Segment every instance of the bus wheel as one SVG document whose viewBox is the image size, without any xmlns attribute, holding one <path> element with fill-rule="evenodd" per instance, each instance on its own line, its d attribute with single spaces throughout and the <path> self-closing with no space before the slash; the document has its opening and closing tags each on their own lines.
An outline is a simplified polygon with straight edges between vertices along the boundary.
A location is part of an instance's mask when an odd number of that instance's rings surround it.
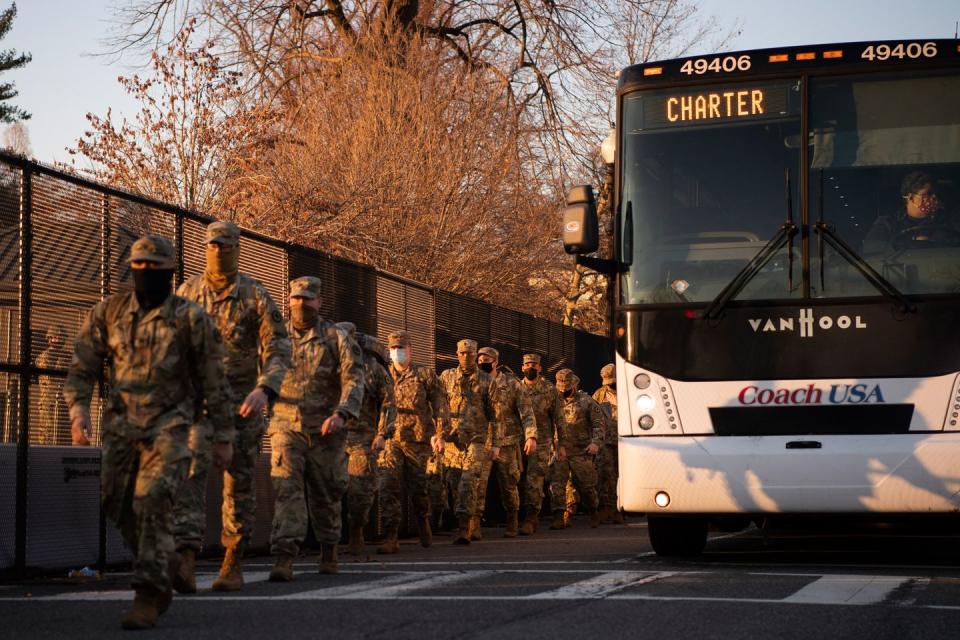
<svg viewBox="0 0 960 640">
<path fill-rule="evenodd" d="M 704 549 L 707 538 L 708 523 L 706 518 L 694 517 L 666 517 L 648 516 L 648 532 L 651 544 L 655 552 L 661 556 L 692 556 L 699 555 Z"/>
</svg>

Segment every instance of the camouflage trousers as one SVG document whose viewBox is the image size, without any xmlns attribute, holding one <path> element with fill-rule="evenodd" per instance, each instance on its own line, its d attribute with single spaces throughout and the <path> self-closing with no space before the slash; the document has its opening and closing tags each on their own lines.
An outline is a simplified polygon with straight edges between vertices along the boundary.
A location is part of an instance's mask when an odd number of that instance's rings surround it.
<svg viewBox="0 0 960 640">
<path fill-rule="evenodd" d="M 501 494 L 501 498 L 504 509 L 508 512 L 519 510 L 520 500 L 518 486 L 522 469 L 521 452 L 518 444 L 500 446 L 498 458 L 495 462 L 489 458 L 489 454 L 485 455 L 482 461 L 481 471 L 478 480 L 477 503 L 482 513 L 486 503 L 486 493 L 489 486 L 489 479 L 491 472 L 495 470 Z"/>
<path fill-rule="evenodd" d="M 59 425 L 62 420 L 66 422 L 68 411 L 59 398 L 59 389 L 48 382 L 46 383 L 41 382 L 40 386 L 38 412 L 39 416 L 39 429 L 38 440 L 41 445 L 57 445 Z"/>
<path fill-rule="evenodd" d="M 226 548 L 235 547 L 242 552 L 249 544 L 253 534 L 256 516 L 256 466 L 264 429 L 264 421 L 261 415 L 243 419 L 238 414 L 235 418 L 236 434 L 232 461 L 229 468 L 223 471 L 223 487 L 221 513 L 221 544 Z M 212 464 L 211 459 L 212 442 L 205 426 L 195 425 L 191 427 L 189 441 L 193 456 L 189 474 L 178 495 L 174 513 L 178 549 L 201 550 L 204 541 L 207 517 L 206 502 L 208 478 Z"/>
<path fill-rule="evenodd" d="M 598 502 L 597 491 L 597 473 L 591 455 L 568 455 L 565 460 L 556 462 L 553 469 L 551 481 L 551 504 L 555 510 L 565 503 L 568 496 L 567 491 L 567 481 L 571 480 L 586 510 L 590 512 L 596 511 Z"/>
<path fill-rule="evenodd" d="M 338 544 L 341 534 L 341 502 L 348 485 L 348 460 L 346 450 L 346 433 L 342 431 L 326 436 L 289 431 L 279 431 L 271 434 L 271 478 L 275 494 L 275 507 L 271 536 L 271 554 L 296 556 L 306 536 L 308 527 L 308 512 L 317 541 L 323 544 Z"/>
<path fill-rule="evenodd" d="M 449 502 L 447 492 L 447 488 L 444 480 L 445 472 L 442 456 L 432 456 L 428 460 L 426 471 L 428 498 L 431 506 L 432 516 L 437 519 L 437 525 L 441 524 L 443 513 L 449 509 Z"/>
<path fill-rule="evenodd" d="M 373 504 L 377 480 L 377 455 L 371 450 L 370 441 L 366 443 L 348 443 L 346 448 L 348 459 L 348 471 L 347 506 L 349 516 L 350 526 L 364 528 L 368 522 L 371 509 Z"/>
<path fill-rule="evenodd" d="M 607 507 L 616 510 L 618 506 L 617 493 L 618 467 L 618 449 L 616 444 L 612 445 L 607 444 L 602 447 L 598 459 L 598 498 L 600 508 Z"/>
<path fill-rule="evenodd" d="M 478 499 L 478 486 L 484 458 L 489 456 L 487 446 L 481 442 L 473 442 L 462 449 L 451 443 L 447 443 L 444 456 L 445 481 L 452 495 L 456 496 L 455 513 L 458 517 L 464 517 L 482 514 L 483 506 Z"/>
<path fill-rule="evenodd" d="M 542 506 L 544 495 L 544 483 L 550 472 L 550 463 L 552 456 L 552 449 L 548 440 L 544 439 L 547 444 L 539 445 L 535 453 L 527 458 L 527 466 L 524 484 L 523 499 L 527 514 L 538 514 Z"/>
<path fill-rule="evenodd" d="M 410 498 L 415 517 L 429 516 L 430 510 L 426 470 L 433 451 L 429 443 L 393 441 L 388 442 L 382 458 L 379 481 L 381 511 L 384 528 L 390 530 L 398 528 L 401 522 L 403 489 Z"/>
<path fill-rule="evenodd" d="M 162 591 L 170 591 L 172 577 L 167 573 L 168 558 L 175 548 L 173 506 L 176 494 L 187 473 L 191 454 L 187 444 L 188 428 L 184 425 L 163 430 L 152 440 L 138 440 L 124 437 L 108 431 L 102 434 L 101 499 L 105 516 L 118 527 L 126 543 L 134 554 L 132 586 L 137 587 L 150 587 Z"/>
</svg>

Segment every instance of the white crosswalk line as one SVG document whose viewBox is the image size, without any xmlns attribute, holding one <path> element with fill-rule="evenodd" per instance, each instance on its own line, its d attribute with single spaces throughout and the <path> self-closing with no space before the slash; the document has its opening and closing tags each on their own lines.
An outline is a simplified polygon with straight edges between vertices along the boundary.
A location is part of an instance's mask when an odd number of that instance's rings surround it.
<svg viewBox="0 0 960 640">
<path fill-rule="evenodd" d="M 911 577 L 894 576 L 831 575 L 819 578 L 781 601 L 788 603 L 823 604 L 867 605 L 883 602 L 890 593 L 900 586 L 910 581 Z"/>
<path fill-rule="evenodd" d="M 243 575 L 245 584 L 267 581 L 270 571 L 245 571 Z M 203 591 L 211 589 L 213 582 L 218 574 L 198 574 L 196 582 L 198 591 Z"/>
<path fill-rule="evenodd" d="M 554 590 L 533 594 L 525 597 L 524 599 L 551 599 L 568 600 L 602 598 L 628 587 L 650 583 L 671 576 L 673 572 L 652 573 L 648 571 L 612 571 L 570 584 Z"/>
<path fill-rule="evenodd" d="M 281 596 L 276 599 L 293 600 L 315 600 L 348 599 L 380 600 L 398 598 L 416 591 L 439 587 L 492 575 L 494 571 L 471 571 L 469 572 L 422 572 L 394 575 L 378 580 L 348 585 L 319 589 Z"/>
</svg>

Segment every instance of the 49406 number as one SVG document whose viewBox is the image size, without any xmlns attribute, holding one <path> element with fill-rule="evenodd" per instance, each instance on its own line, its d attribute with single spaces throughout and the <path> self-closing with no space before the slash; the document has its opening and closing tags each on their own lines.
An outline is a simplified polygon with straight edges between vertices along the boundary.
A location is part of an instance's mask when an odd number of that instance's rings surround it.
<svg viewBox="0 0 960 640">
<path fill-rule="evenodd" d="M 751 68 L 752 63 L 749 55 L 742 55 L 738 56 L 733 56 L 715 57 L 711 59 L 705 58 L 701 58 L 688 60 L 680 67 L 680 72 L 689 75 L 701 75 L 710 72 L 718 73 L 722 72 L 747 71 Z"/>
<path fill-rule="evenodd" d="M 861 54 L 861 58 L 872 61 L 876 60 L 881 61 L 887 60 L 892 58 L 903 59 L 908 59 L 931 58 L 936 57 L 938 52 L 936 42 L 930 42 L 920 43 L 918 42 L 913 42 L 909 43 L 900 43 L 892 46 L 887 44 L 870 45 L 865 48 Z"/>
</svg>

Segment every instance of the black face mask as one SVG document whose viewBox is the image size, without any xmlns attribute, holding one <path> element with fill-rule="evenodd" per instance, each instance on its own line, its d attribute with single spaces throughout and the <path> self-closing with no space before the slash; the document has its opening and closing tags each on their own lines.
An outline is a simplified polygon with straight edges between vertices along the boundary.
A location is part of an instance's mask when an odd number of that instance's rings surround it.
<svg viewBox="0 0 960 640">
<path fill-rule="evenodd" d="M 610 389 L 615 391 L 617 386 L 616 383 L 617 382 L 615 382 L 608 385 Z"/>
<path fill-rule="evenodd" d="M 565 390 L 561 392 L 563 397 L 565 398 L 569 398 L 573 395 L 574 391 L 572 388 Z"/>
<path fill-rule="evenodd" d="M 527 380 L 532 381 L 536 380 L 538 376 L 537 370 L 533 368 L 529 368 L 524 371 L 524 376 Z"/>
<path fill-rule="evenodd" d="M 131 269 L 135 294 L 141 307 L 147 310 L 153 309 L 161 305 L 172 292 L 172 285 L 173 269 Z"/>
<path fill-rule="evenodd" d="M 493 370 L 493 364 L 489 362 L 485 362 L 483 363 L 479 363 L 478 366 L 481 370 L 487 373 L 491 373 Z"/>
</svg>

